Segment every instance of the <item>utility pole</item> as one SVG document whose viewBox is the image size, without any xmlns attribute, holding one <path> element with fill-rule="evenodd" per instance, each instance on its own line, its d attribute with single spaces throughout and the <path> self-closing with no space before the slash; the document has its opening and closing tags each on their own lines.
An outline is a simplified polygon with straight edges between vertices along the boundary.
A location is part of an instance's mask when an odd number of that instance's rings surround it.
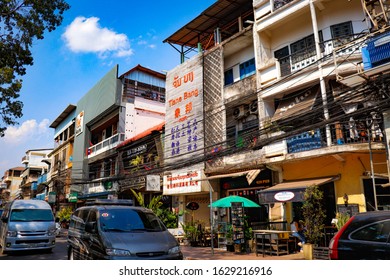
<svg viewBox="0 0 390 280">
<path fill-rule="evenodd" d="M 322 65 L 321 58 L 322 58 L 318 30 L 316 14 L 315 8 L 313 2 L 313 0 L 310 0 L 310 7 L 312 22 L 315 41 L 316 52 L 319 74 L 320 72 L 320 87 L 322 99 L 325 120 L 329 120 L 329 114 L 327 102 L 327 97 L 325 81 L 324 81 Z M 329 124 L 326 124 L 326 135 L 327 145 L 328 147 L 332 145 L 331 134 L 330 128 Z"/>
</svg>

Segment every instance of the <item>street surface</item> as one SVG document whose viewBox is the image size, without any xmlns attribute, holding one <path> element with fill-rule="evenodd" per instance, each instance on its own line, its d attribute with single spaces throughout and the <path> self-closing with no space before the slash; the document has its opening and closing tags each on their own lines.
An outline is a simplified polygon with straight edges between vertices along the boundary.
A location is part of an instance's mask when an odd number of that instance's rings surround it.
<svg viewBox="0 0 390 280">
<path fill-rule="evenodd" d="M 0 254 L 0 261 L 3 260 L 67 260 L 67 237 L 65 236 L 61 236 L 56 238 L 56 245 L 52 252 L 48 253 L 36 250 L 37 251 L 26 251 L 16 252 L 9 255 L 7 254 Z"/>
</svg>

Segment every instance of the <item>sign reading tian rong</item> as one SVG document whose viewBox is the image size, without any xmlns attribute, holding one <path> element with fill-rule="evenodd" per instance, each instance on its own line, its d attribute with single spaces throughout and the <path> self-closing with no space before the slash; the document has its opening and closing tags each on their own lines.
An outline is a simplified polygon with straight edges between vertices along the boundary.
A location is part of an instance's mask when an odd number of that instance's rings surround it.
<svg viewBox="0 0 390 280">
<path fill-rule="evenodd" d="M 203 138 L 203 83 L 202 60 L 202 56 L 199 55 L 168 72 L 166 86 L 166 120 L 165 151 L 164 149 L 165 161 L 169 164 L 175 162 L 182 161 L 188 158 L 192 158 L 202 153 L 204 145 Z"/>
</svg>

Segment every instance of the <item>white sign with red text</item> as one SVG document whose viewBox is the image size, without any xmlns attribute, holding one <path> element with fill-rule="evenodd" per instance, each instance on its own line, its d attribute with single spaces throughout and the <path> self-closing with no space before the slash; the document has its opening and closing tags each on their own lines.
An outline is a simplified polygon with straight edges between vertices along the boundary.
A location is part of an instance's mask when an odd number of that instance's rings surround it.
<svg viewBox="0 0 390 280">
<path fill-rule="evenodd" d="M 201 171 L 189 171 L 184 173 L 185 172 L 178 173 L 172 172 L 172 175 L 164 175 L 163 190 L 163 195 L 183 194 L 190 193 L 201 192 Z"/>
</svg>

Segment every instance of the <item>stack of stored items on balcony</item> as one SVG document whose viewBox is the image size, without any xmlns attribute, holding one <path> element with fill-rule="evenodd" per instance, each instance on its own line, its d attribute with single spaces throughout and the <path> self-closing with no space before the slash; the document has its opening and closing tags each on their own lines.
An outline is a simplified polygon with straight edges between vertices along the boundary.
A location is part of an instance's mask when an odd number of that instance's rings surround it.
<svg viewBox="0 0 390 280">
<path fill-rule="evenodd" d="M 386 63 L 390 61 L 390 31 L 388 31 L 367 40 L 367 47 L 363 48 L 362 49 L 364 68 L 366 70 Z"/>
</svg>

